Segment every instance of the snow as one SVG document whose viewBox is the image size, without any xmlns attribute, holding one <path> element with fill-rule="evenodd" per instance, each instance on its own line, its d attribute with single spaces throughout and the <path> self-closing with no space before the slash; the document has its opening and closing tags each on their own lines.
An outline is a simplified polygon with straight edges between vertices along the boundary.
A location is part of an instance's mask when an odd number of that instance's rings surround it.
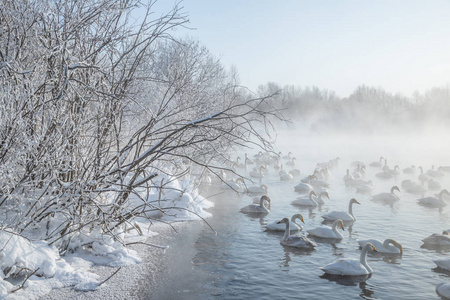
<svg viewBox="0 0 450 300">
<path fill-rule="evenodd" d="M 89 231 L 82 230 L 72 237 L 64 255 L 60 255 L 55 247 L 42 240 L 29 240 L 6 228 L 0 229 L 0 299 L 37 299 L 50 293 L 55 289 L 71 287 L 73 291 L 83 292 L 99 290 L 108 285 L 108 280 L 103 282 L 107 277 L 106 272 L 100 276 L 92 271 L 97 266 L 104 266 L 109 269 L 111 274 L 120 267 L 142 264 L 143 260 L 139 252 L 126 244 L 136 245 L 140 243 L 153 244 L 160 248 L 167 248 L 153 243 L 153 238 L 159 235 L 152 229 L 162 226 L 161 222 L 154 222 L 141 218 L 134 221 L 135 227 L 140 230 L 125 230 L 114 232 L 116 239 L 104 235 L 97 229 Z M 198 220 L 212 216 L 205 209 L 212 207 L 213 203 L 201 196 L 194 186 L 193 181 L 188 178 L 184 180 L 165 178 L 166 182 L 163 189 L 153 189 L 149 192 L 142 189 L 140 196 L 134 195 L 130 196 L 127 204 L 130 209 L 142 204 L 142 199 L 148 202 L 158 206 L 161 221 L 170 223 L 178 221 Z M 158 249 L 160 256 L 164 252 Z"/>
</svg>

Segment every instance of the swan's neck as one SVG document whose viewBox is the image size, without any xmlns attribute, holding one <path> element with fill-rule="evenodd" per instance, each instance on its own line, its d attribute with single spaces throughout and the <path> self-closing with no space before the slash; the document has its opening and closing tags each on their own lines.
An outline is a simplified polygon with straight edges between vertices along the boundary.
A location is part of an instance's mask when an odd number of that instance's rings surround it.
<svg viewBox="0 0 450 300">
<path fill-rule="evenodd" d="M 265 201 L 264 197 L 261 197 L 260 202 L 260 206 L 264 208 L 265 208 L 264 201 Z"/>
<path fill-rule="evenodd" d="M 289 237 L 290 233 L 290 222 L 286 222 L 285 225 L 286 223 L 286 227 L 283 239 L 285 239 Z"/>
<path fill-rule="evenodd" d="M 337 226 L 339 222 L 334 222 L 332 227 L 332 231 L 336 234 L 339 235 L 339 233 L 337 229 Z"/>
<path fill-rule="evenodd" d="M 393 250 L 398 247 L 394 247 L 396 246 L 390 244 L 391 242 L 391 240 L 387 239 L 383 242 L 383 247 L 390 250 Z"/>
<path fill-rule="evenodd" d="M 353 203 L 354 202 L 350 202 L 349 205 L 348 209 L 348 213 L 355 219 L 356 219 L 353 214 L 353 209 L 352 211 Z"/>
<path fill-rule="evenodd" d="M 314 194 L 310 193 L 309 198 L 312 204 L 316 206 L 318 205 L 318 202 L 313 199 L 313 195 Z"/>
<path fill-rule="evenodd" d="M 372 268 L 367 264 L 366 256 L 367 258 L 367 252 L 369 251 L 370 245 L 366 245 L 362 250 L 360 257 L 360 262 L 366 269 L 369 273 L 371 273 L 373 272 Z"/>
</svg>

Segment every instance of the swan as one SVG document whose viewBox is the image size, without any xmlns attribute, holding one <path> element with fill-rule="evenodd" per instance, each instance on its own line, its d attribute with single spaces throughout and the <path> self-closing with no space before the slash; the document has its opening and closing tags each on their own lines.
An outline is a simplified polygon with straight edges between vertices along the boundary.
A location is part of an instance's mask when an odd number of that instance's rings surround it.
<svg viewBox="0 0 450 300">
<path fill-rule="evenodd" d="M 370 166 L 373 167 L 380 167 L 378 168 L 382 167 L 382 162 L 384 158 L 381 156 L 380 157 L 379 163 L 378 161 L 377 161 L 370 163 Z"/>
<path fill-rule="evenodd" d="M 449 271 L 450 271 L 450 259 L 441 259 L 439 260 L 433 260 L 433 261 L 437 266 L 438 267 L 444 270 Z"/>
<path fill-rule="evenodd" d="M 352 207 L 353 203 L 360 204 L 356 199 L 352 198 L 349 203 L 348 212 L 338 211 L 333 211 L 329 213 L 322 216 L 322 218 L 326 220 L 327 221 L 334 221 L 338 219 L 340 219 L 345 222 L 348 221 L 355 221 L 356 219 L 353 214 Z"/>
<path fill-rule="evenodd" d="M 398 176 L 400 174 L 400 170 L 398 165 L 396 165 L 395 164 L 394 169 L 387 171 L 390 173 L 394 176 Z"/>
<path fill-rule="evenodd" d="M 294 166 L 295 164 L 295 162 L 296 158 L 294 157 L 292 158 L 284 164 L 288 165 L 286 166 Z"/>
<path fill-rule="evenodd" d="M 352 180 L 355 178 L 350 174 L 350 170 L 348 169 L 347 168 L 347 172 L 346 174 L 343 178 L 344 182 L 346 182 L 348 180 Z"/>
<path fill-rule="evenodd" d="M 282 158 L 287 160 L 291 160 L 292 158 L 292 152 L 288 152 L 288 155 L 283 156 Z"/>
<path fill-rule="evenodd" d="M 359 240 L 358 242 L 361 247 L 364 247 L 367 243 L 371 243 L 377 250 L 378 252 L 388 254 L 402 254 L 403 252 L 402 245 L 396 241 L 392 239 L 385 239 L 383 243 L 379 240 L 373 239 L 369 239 L 367 240 Z"/>
<path fill-rule="evenodd" d="M 440 190 L 442 187 L 440 183 L 440 182 L 437 181 L 431 178 L 428 182 L 428 188 L 431 190 Z"/>
<path fill-rule="evenodd" d="M 425 187 L 415 182 L 408 179 L 403 181 L 402 181 L 401 185 L 404 190 L 408 193 L 415 194 L 423 194 L 427 191 Z"/>
<path fill-rule="evenodd" d="M 301 182 L 295 186 L 294 187 L 295 191 L 298 192 L 304 193 L 308 193 L 312 191 L 313 191 L 313 187 L 311 186 L 310 181 L 312 177 L 311 175 L 309 176 L 308 177 L 308 183 Z"/>
<path fill-rule="evenodd" d="M 383 171 L 376 174 L 374 175 L 378 178 L 383 179 L 390 179 L 394 177 L 394 176 L 389 170 L 387 171 Z"/>
<path fill-rule="evenodd" d="M 313 198 L 313 196 L 317 196 L 315 192 L 313 191 L 311 191 L 308 198 L 305 198 L 299 197 L 295 200 L 290 203 L 294 205 L 304 206 L 308 206 L 315 207 L 319 205 L 317 201 Z"/>
<path fill-rule="evenodd" d="M 413 166 L 405 168 L 401 171 L 403 171 L 403 173 L 408 174 L 414 174 L 415 172 L 415 165 L 411 165 Z"/>
<path fill-rule="evenodd" d="M 447 205 L 446 201 L 442 199 L 444 193 L 445 194 L 450 195 L 447 189 L 443 189 L 437 196 L 439 198 L 433 197 L 429 197 L 421 198 L 417 200 L 418 204 L 425 206 L 434 207 L 443 207 Z"/>
<path fill-rule="evenodd" d="M 374 195 L 373 194 L 372 201 L 381 202 L 394 202 L 399 200 L 399 197 L 393 193 L 396 190 L 400 192 L 398 186 L 393 186 L 390 191 L 390 193 L 381 193 Z"/>
<path fill-rule="evenodd" d="M 243 189 L 240 183 L 241 181 L 244 185 L 244 181 L 242 177 L 235 179 L 233 178 L 229 180 L 224 181 L 222 185 L 222 187 L 226 188 L 230 188 L 238 193 L 242 192 L 243 190 Z"/>
<path fill-rule="evenodd" d="M 301 231 L 303 227 L 299 224 L 294 221 L 298 218 L 304 223 L 303 216 L 300 214 L 295 214 L 291 217 L 290 226 L 290 231 Z M 276 222 L 272 222 L 264 226 L 266 230 L 277 231 L 285 231 L 285 225 L 281 224 L 283 223 Z"/>
<path fill-rule="evenodd" d="M 249 158 L 247 153 L 245 153 L 245 161 L 247 165 L 251 165 L 255 163 L 254 162 L 253 160 Z"/>
<path fill-rule="evenodd" d="M 441 177 L 445 176 L 444 171 L 443 173 L 442 168 L 440 168 L 437 170 L 434 169 L 434 165 L 432 165 L 432 169 L 428 170 L 427 171 L 426 173 L 428 176 L 436 178 L 437 177 Z"/>
<path fill-rule="evenodd" d="M 290 222 L 288 218 L 283 218 L 282 220 L 277 223 L 286 223 L 285 232 L 283 237 L 280 241 L 280 245 L 281 244 L 285 246 L 295 247 L 299 248 L 312 249 L 318 245 L 304 236 L 294 235 L 290 235 Z"/>
<path fill-rule="evenodd" d="M 369 194 L 372 192 L 373 188 L 372 181 L 370 180 L 364 184 L 357 186 L 356 191 L 356 193 Z"/>
<path fill-rule="evenodd" d="M 270 205 L 270 199 L 268 196 L 264 195 L 260 198 L 260 204 L 251 204 L 241 209 L 241 212 L 248 213 L 262 213 L 266 214 L 270 212 L 270 211 L 264 204 L 265 201 L 269 202 Z"/>
<path fill-rule="evenodd" d="M 418 178 L 421 182 L 425 182 L 429 180 L 430 178 L 430 176 L 424 173 L 423 170 L 422 166 L 419 166 L 420 171 L 421 169 L 421 173 L 418 177 Z"/>
<path fill-rule="evenodd" d="M 256 178 L 262 178 L 264 177 L 263 170 L 265 170 L 267 169 L 263 166 L 258 167 L 260 168 L 254 168 L 249 174 L 251 177 Z"/>
<path fill-rule="evenodd" d="M 326 198 L 330 199 L 329 196 L 328 192 L 326 191 L 322 191 L 324 192 L 321 192 L 317 198 L 316 203 L 317 201 L 317 204 L 321 205 L 325 204 L 324 199 L 323 201 L 322 197 L 328 197 Z"/>
<path fill-rule="evenodd" d="M 280 175 L 280 180 L 285 181 L 289 181 L 293 180 L 294 176 L 292 171 L 288 171 L 290 172 L 285 172 Z"/>
<path fill-rule="evenodd" d="M 343 239 L 344 237 L 342 233 L 337 230 L 337 226 L 339 226 L 343 231 L 344 229 L 343 220 L 339 219 L 335 221 L 334 222 L 331 228 L 323 226 L 308 230 L 307 231 L 310 235 L 321 238 L 322 238 Z"/>
<path fill-rule="evenodd" d="M 354 179 L 361 179 L 365 177 L 365 170 L 366 170 L 364 165 L 362 166 L 358 165 L 357 169 L 352 173 L 352 175 Z"/>
<path fill-rule="evenodd" d="M 448 233 L 448 232 L 445 231 L 441 234 L 439 234 L 435 233 L 426 238 L 423 239 L 422 242 L 423 240 L 425 246 L 450 246 L 450 237 Z"/>
<path fill-rule="evenodd" d="M 251 194 L 267 194 L 268 192 L 268 187 L 265 185 L 263 184 L 259 186 L 251 186 L 247 187 L 246 192 L 246 193 Z"/>
<path fill-rule="evenodd" d="M 436 287 L 436 293 L 440 296 L 446 299 L 450 299 L 450 283 L 439 283 Z"/>
<path fill-rule="evenodd" d="M 367 275 L 373 273 L 372 268 L 368 265 L 366 259 L 368 250 L 377 251 L 375 247 L 371 243 L 367 243 L 362 249 L 359 261 L 355 259 L 340 259 L 321 268 L 325 273 L 335 275 L 356 276 L 363 275 Z"/>
</svg>

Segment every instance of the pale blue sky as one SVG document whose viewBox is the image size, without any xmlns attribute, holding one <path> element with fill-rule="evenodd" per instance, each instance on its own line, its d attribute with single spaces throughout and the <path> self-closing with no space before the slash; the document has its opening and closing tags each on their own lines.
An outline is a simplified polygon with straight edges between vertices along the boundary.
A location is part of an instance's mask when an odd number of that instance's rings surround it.
<svg viewBox="0 0 450 300">
<path fill-rule="evenodd" d="M 180 3 L 189 15 L 190 24 L 195 30 L 177 30 L 177 35 L 189 35 L 199 40 L 229 68 L 232 64 L 237 68 L 242 84 L 254 90 L 260 85 L 270 81 L 285 85 L 315 86 L 334 91 L 341 97 L 346 97 L 359 85 L 380 87 L 391 93 L 399 92 L 408 97 L 415 90 L 422 92 L 434 86 L 447 86 L 450 82 L 450 1 L 412 1 L 339 1 L 313 0 L 309 1 L 281 0 L 185 0 Z M 177 1 L 163 0 L 156 4 L 169 7 Z"/>
</svg>

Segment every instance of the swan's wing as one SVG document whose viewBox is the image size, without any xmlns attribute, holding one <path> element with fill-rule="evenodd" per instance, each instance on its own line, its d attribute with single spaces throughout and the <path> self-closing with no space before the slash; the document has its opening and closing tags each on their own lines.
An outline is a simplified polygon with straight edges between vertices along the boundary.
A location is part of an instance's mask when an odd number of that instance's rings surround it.
<svg viewBox="0 0 450 300">
<path fill-rule="evenodd" d="M 360 260 L 352 259 L 340 259 L 323 267 L 321 269 L 325 272 L 329 274 L 340 275 L 354 276 L 361 275 L 366 275 L 370 273 L 363 267 L 359 261 Z"/>
</svg>

